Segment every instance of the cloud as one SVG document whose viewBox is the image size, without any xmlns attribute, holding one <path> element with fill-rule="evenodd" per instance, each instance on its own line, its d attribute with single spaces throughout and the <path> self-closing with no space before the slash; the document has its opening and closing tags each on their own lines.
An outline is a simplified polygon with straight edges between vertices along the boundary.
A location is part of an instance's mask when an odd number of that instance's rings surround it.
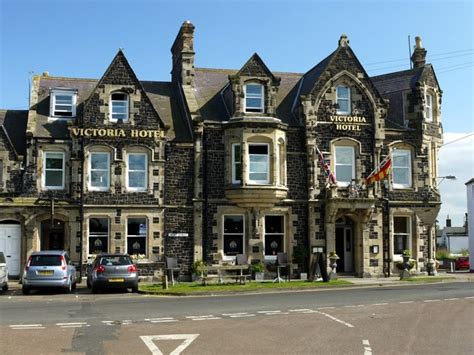
<svg viewBox="0 0 474 355">
<path fill-rule="evenodd" d="M 472 131 L 465 133 L 444 133 L 444 146 L 441 147 L 439 153 L 439 172 L 438 176 L 455 175 L 457 180 L 444 180 L 439 186 L 441 195 L 442 205 L 438 218 L 440 226 L 444 227 L 447 214 L 451 218 L 453 226 L 462 226 L 464 222 L 464 216 L 467 211 L 467 193 L 465 183 L 474 177 L 474 136 Z M 471 136 L 463 138 L 470 134 Z"/>
</svg>

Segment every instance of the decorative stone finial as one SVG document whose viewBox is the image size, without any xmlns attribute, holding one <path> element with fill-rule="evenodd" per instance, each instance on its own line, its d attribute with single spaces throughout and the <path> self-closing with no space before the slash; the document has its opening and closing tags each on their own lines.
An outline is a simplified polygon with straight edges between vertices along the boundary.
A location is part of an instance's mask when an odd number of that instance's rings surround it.
<svg viewBox="0 0 474 355">
<path fill-rule="evenodd" d="M 339 42 L 338 40 L 338 45 L 341 47 L 345 47 L 349 46 L 349 40 L 346 34 L 342 34 L 340 37 Z"/>
<path fill-rule="evenodd" d="M 419 49 L 423 48 L 422 41 L 421 37 L 417 36 L 415 38 L 415 48 Z"/>
<path fill-rule="evenodd" d="M 419 68 L 424 66 L 426 62 L 426 55 L 427 51 L 423 48 L 422 43 L 421 37 L 417 36 L 415 38 L 415 46 L 414 51 L 411 58 L 414 68 Z"/>
</svg>

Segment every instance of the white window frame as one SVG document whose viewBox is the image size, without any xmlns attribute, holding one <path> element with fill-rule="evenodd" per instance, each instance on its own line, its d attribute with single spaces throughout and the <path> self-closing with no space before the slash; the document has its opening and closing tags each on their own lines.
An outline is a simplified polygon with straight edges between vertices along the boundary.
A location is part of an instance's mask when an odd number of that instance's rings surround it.
<svg viewBox="0 0 474 355">
<path fill-rule="evenodd" d="M 346 115 L 350 115 L 351 113 L 351 92 L 350 87 L 342 85 L 340 85 L 336 87 L 336 103 L 338 104 L 337 113 L 337 114 Z M 348 101 L 348 106 L 347 104 L 348 110 L 349 111 L 344 111 L 340 109 L 339 101 L 341 100 Z M 347 89 L 348 95 L 348 97 L 346 98 L 339 97 L 339 90 L 340 88 L 344 88 Z"/>
<path fill-rule="evenodd" d="M 264 103 L 265 99 L 264 94 L 264 87 L 261 83 L 252 82 L 244 85 L 244 108 L 245 112 L 254 113 L 263 113 L 264 111 Z M 247 98 L 255 99 L 259 98 L 261 99 L 261 103 L 260 107 L 248 107 L 247 104 Z M 247 86 L 259 86 L 260 88 L 260 97 L 255 94 L 247 94 Z"/>
<path fill-rule="evenodd" d="M 125 253 L 128 253 L 129 239 L 129 235 L 130 236 L 130 238 L 145 238 L 145 256 L 149 255 L 148 254 L 149 233 L 149 227 L 148 218 L 144 216 L 139 215 L 137 216 L 133 215 L 129 215 L 126 219 L 126 234 Z M 146 230 L 145 236 L 141 235 L 130 235 L 129 234 L 128 229 L 129 219 L 143 219 L 145 220 Z"/>
<path fill-rule="evenodd" d="M 77 91 L 73 90 L 61 89 L 53 89 L 50 93 L 50 118 L 69 119 L 76 117 L 77 95 Z M 56 96 L 71 96 L 71 105 L 70 103 L 71 109 L 69 110 L 55 110 L 56 104 Z M 71 115 L 61 115 L 60 112 L 71 112 Z M 62 104 L 61 106 L 70 106 Z"/>
<path fill-rule="evenodd" d="M 248 181 L 250 184 L 261 185 L 266 185 L 270 183 L 270 172 L 271 168 L 270 163 L 270 145 L 267 143 L 248 143 L 247 145 L 247 149 L 248 171 Z M 250 156 L 251 156 L 250 151 L 250 146 L 266 146 L 267 148 L 267 157 L 266 161 L 267 167 L 267 178 L 264 180 L 251 180 L 250 177 L 251 171 L 250 169 L 251 165 Z"/>
<path fill-rule="evenodd" d="M 108 152 L 99 151 L 89 152 L 88 171 L 89 175 L 88 184 L 88 190 L 93 191 L 108 191 L 110 188 L 111 181 L 110 180 L 110 153 Z M 107 155 L 107 177 L 108 183 L 106 187 L 94 186 L 92 184 L 92 156 L 95 154 Z M 104 169 L 94 169 L 100 171 L 104 171 Z"/>
<path fill-rule="evenodd" d="M 87 250 L 88 256 L 92 255 L 94 255 L 90 253 L 90 244 L 91 244 L 90 240 L 91 236 L 90 227 L 90 223 L 91 219 L 106 219 L 107 221 L 107 253 L 110 252 L 110 240 L 111 242 L 110 235 L 110 229 L 111 227 L 110 218 L 106 216 L 89 216 L 88 219 L 88 234 L 87 243 L 88 241 Z M 105 237 L 99 234 L 95 234 L 91 237 L 103 237 L 101 238 Z"/>
<path fill-rule="evenodd" d="M 408 149 L 394 149 L 392 152 L 392 175 L 393 187 L 394 189 L 398 189 L 411 188 L 412 186 L 412 151 Z M 406 168 L 408 171 L 408 181 L 406 184 L 400 183 L 396 183 L 395 180 L 395 169 L 400 169 L 402 168 Z M 400 156 L 404 155 L 408 155 L 408 165 L 407 167 L 396 167 L 395 164 L 395 158 L 398 154 Z"/>
<path fill-rule="evenodd" d="M 343 187 L 347 187 L 351 183 L 354 178 L 355 180 L 355 148 L 354 146 L 346 145 L 335 145 L 334 148 L 334 173 L 337 181 L 337 185 Z M 348 182 L 339 180 L 339 178 L 337 175 L 337 169 L 338 165 L 344 166 L 348 166 L 344 164 L 338 164 L 337 159 L 338 153 L 337 155 L 338 148 L 349 148 L 352 150 L 351 159 L 351 181 Z"/>
<path fill-rule="evenodd" d="M 236 175 L 237 173 L 236 165 L 240 165 L 241 179 L 242 177 L 242 172 L 243 174 L 242 167 L 242 145 L 239 143 L 235 143 L 231 145 L 232 153 L 232 183 L 235 184 L 240 184 L 241 180 L 236 178 L 238 177 Z M 240 152 L 240 161 L 236 161 L 235 152 L 235 151 L 237 147 L 239 148 Z"/>
<path fill-rule="evenodd" d="M 225 253 L 224 242 L 225 244 L 225 235 L 242 235 L 242 254 L 245 254 L 246 249 L 245 248 L 245 240 L 246 242 L 245 233 L 245 215 L 241 214 L 224 214 L 222 217 L 222 250 L 223 260 L 226 261 L 232 261 L 236 259 L 236 256 L 232 255 L 227 256 Z M 225 233 L 225 217 L 234 217 L 237 216 L 242 217 L 242 233 Z"/>
<path fill-rule="evenodd" d="M 127 156 L 127 164 L 126 183 L 126 187 L 128 191 L 138 192 L 142 192 L 147 190 L 148 188 L 148 154 L 144 153 L 135 152 L 133 153 L 128 153 Z M 144 172 L 145 180 L 145 186 L 143 187 L 130 187 L 129 184 L 130 179 L 129 178 L 129 174 L 132 172 Z M 145 158 L 145 169 L 143 170 L 134 170 L 130 169 L 130 166 L 129 157 L 134 155 L 137 156 L 144 156 Z"/>
<path fill-rule="evenodd" d="M 63 190 L 65 187 L 65 156 L 64 152 L 56 151 L 44 151 L 43 154 L 43 164 L 42 185 L 43 189 L 48 190 Z M 46 183 L 46 174 L 47 170 L 50 171 L 62 171 L 62 181 L 61 186 L 47 186 Z M 62 157 L 62 168 L 60 169 L 50 169 L 52 168 L 47 169 L 46 164 L 47 156 L 50 154 L 60 154 Z"/>
<path fill-rule="evenodd" d="M 433 122 L 433 96 L 431 93 L 427 92 L 426 94 L 425 92 L 425 120 L 428 122 Z"/>
<path fill-rule="evenodd" d="M 406 237 L 407 238 L 406 242 L 406 249 L 410 251 L 411 251 L 412 247 L 411 243 L 412 235 L 412 221 L 411 216 L 407 215 L 393 215 L 392 218 L 393 231 L 392 236 L 393 236 L 392 243 L 392 252 L 394 259 L 394 261 L 401 260 L 403 251 L 403 249 L 401 254 L 395 253 L 395 239 L 396 235 L 402 235 Z M 395 218 L 404 218 L 406 219 L 407 227 L 407 232 L 405 233 L 396 233 L 395 230 Z"/>
<path fill-rule="evenodd" d="M 264 234 L 263 243 L 263 249 L 264 260 L 275 261 L 277 260 L 277 255 L 266 255 L 265 244 L 266 246 L 266 238 L 267 234 L 270 235 L 278 235 L 283 234 L 282 240 L 283 244 L 283 248 L 282 252 L 286 252 L 287 247 L 286 246 L 286 219 L 284 214 L 265 214 L 263 217 Z M 265 226 L 265 217 L 268 217 L 266 216 L 271 217 L 275 217 L 275 216 L 283 218 L 283 229 L 282 233 L 267 233 Z"/>
<path fill-rule="evenodd" d="M 119 103 L 125 102 L 125 108 L 126 118 L 121 120 L 126 123 L 129 119 L 129 102 L 130 98 L 128 94 L 124 92 L 118 91 L 117 92 L 113 92 L 110 94 L 109 103 L 110 112 L 109 113 L 109 118 L 110 122 L 117 122 L 119 119 L 113 117 L 114 112 L 113 111 L 115 102 L 121 102 Z M 120 94 L 125 95 L 126 99 L 122 101 L 123 100 L 113 100 L 112 97 L 115 94 Z"/>
</svg>

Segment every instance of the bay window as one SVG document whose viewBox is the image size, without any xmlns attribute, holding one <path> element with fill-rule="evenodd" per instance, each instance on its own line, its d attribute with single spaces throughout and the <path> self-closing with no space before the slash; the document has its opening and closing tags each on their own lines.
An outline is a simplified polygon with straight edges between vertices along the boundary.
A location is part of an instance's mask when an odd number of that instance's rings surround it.
<svg viewBox="0 0 474 355">
<path fill-rule="evenodd" d="M 270 181 L 269 176 L 270 163 L 269 156 L 269 144 L 248 144 L 249 160 L 249 182 L 256 184 L 268 184 Z"/>
<path fill-rule="evenodd" d="M 425 120 L 431 122 L 433 119 L 433 96 L 430 94 L 426 93 L 425 96 Z"/>
<path fill-rule="evenodd" d="M 241 145 L 239 144 L 232 144 L 232 182 L 233 184 L 237 184 L 241 183 L 242 175 L 242 162 L 241 149 Z"/>
<path fill-rule="evenodd" d="M 223 239 L 224 247 L 223 245 L 224 256 L 235 256 L 238 254 L 244 254 L 244 215 L 224 215 L 223 232 Z"/>
<path fill-rule="evenodd" d="M 393 165 L 392 163 L 393 187 L 396 188 L 407 188 L 411 187 L 411 150 L 397 149 L 392 152 Z"/>
</svg>

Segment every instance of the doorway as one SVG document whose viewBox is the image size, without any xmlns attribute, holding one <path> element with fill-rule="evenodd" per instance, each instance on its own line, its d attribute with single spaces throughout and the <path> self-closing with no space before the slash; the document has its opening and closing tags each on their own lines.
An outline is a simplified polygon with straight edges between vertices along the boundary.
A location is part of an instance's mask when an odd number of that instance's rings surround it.
<svg viewBox="0 0 474 355">
<path fill-rule="evenodd" d="M 340 218 L 336 223 L 336 252 L 339 257 L 337 270 L 341 272 L 348 272 L 346 273 L 354 272 L 354 254 L 353 231 L 353 225 L 352 221 L 348 218 Z"/>
<path fill-rule="evenodd" d="M 41 222 L 41 250 L 64 250 L 64 238 L 65 234 L 64 227 L 64 222 L 56 219 L 51 224 L 51 220 L 45 220 Z"/>
</svg>

